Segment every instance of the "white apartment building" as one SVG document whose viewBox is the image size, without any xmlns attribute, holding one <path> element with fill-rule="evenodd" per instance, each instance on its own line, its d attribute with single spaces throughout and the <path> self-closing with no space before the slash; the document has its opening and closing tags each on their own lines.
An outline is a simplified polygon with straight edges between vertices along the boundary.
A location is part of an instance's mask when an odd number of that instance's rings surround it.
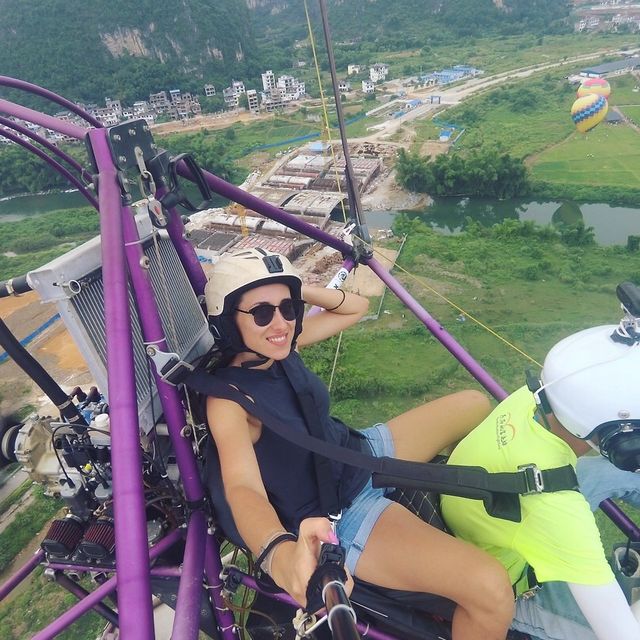
<svg viewBox="0 0 640 640">
<path fill-rule="evenodd" d="M 362 83 L 362 91 L 363 93 L 368 94 L 375 93 L 375 83 L 371 80 L 363 80 Z"/>
<path fill-rule="evenodd" d="M 276 87 L 276 79 L 274 74 L 272 70 L 269 70 L 262 74 L 261 73 L 263 87 L 263 91 L 266 93 L 272 89 Z"/>
<path fill-rule="evenodd" d="M 204 87 L 204 92 L 206 97 L 212 97 L 216 95 L 216 90 L 214 85 L 212 84 L 205 84 Z"/>
<path fill-rule="evenodd" d="M 376 63 L 369 70 L 370 80 L 373 82 L 378 82 L 386 79 L 389 69 L 388 65 Z"/>
</svg>

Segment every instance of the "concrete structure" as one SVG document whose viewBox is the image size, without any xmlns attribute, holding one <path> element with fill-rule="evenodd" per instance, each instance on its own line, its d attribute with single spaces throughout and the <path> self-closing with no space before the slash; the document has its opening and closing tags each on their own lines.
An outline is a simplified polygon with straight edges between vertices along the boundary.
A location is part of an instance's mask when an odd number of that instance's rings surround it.
<svg viewBox="0 0 640 640">
<path fill-rule="evenodd" d="M 223 90 L 223 98 L 227 109 L 237 109 L 239 105 L 239 96 L 232 87 L 228 87 Z"/>
<path fill-rule="evenodd" d="M 246 91 L 248 110 L 252 113 L 259 113 L 260 107 L 258 95 L 256 90 L 252 89 Z"/>
<path fill-rule="evenodd" d="M 370 79 L 373 83 L 385 80 L 389 72 L 389 68 L 387 64 L 375 63 L 369 70 Z"/>
<path fill-rule="evenodd" d="M 370 94 L 375 93 L 375 83 L 371 80 L 363 80 L 362 83 L 362 92 L 366 94 Z"/>
<path fill-rule="evenodd" d="M 351 83 L 345 80 L 339 82 L 338 88 L 340 93 L 347 93 L 351 91 Z"/>
<path fill-rule="evenodd" d="M 269 70 L 262 74 L 262 78 L 263 90 L 265 93 L 276 87 L 276 81 L 275 76 L 272 70 Z"/>
<path fill-rule="evenodd" d="M 212 97 L 216 95 L 216 90 L 214 85 L 212 84 L 205 84 L 204 87 L 204 92 L 206 97 Z"/>
<path fill-rule="evenodd" d="M 355 64 L 349 64 L 348 66 L 347 73 L 348 75 L 352 75 L 361 73 L 363 69 L 363 65 Z"/>
</svg>

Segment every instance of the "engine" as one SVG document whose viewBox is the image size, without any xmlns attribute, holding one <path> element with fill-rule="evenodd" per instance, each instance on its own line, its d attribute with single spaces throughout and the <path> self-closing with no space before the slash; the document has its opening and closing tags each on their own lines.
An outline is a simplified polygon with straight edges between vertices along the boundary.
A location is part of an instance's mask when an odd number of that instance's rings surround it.
<svg viewBox="0 0 640 640">
<path fill-rule="evenodd" d="M 83 399 L 77 404 L 88 426 L 75 426 L 46 417 L 32 415 L 22 423 L 0 425 L 0 468 L 14 462 L 19 462 L 29 474 L 31 479 L 44 487 L 47 494 L 60 497 L 68 510 L 64 517 L 53 521 L 41 546 L 51 560 L 101 567 L 112 567 L 115 562 L 115 534 L 113 520 L 111 445 L 111 427 L 108 404 L 96 389 L 92 388 L 88 395 L 79 392 L 76 398 Z M 148 539 L 152 545 L 168 531 L 180 525 L 184 520 L 182 497 L 178 489 L 179 473 L 171 452 L 170 443 L 162 424 L 141 438 Z"/>
</svg>

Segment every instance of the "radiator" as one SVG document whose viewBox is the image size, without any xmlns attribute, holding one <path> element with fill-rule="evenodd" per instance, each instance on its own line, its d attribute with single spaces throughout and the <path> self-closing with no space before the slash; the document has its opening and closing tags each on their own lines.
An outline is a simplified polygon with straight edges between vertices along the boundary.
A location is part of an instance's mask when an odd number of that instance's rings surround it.
<svg viewBox="0 0 640 640">
<path fill-rule="evenodd" d="M 100 238 L 95 238 L 28 274 L 29 281 L 44 302 L 55 304 L 67 329 L 86 360 L 89 369 L 101 392 L 108 396 L 107 377 L 107 359 L 105 339 L 104 295 L 101 265 Z M 173 245 L 165 231 L 156 232 L 154 241 L 148 215 L 136 219 L 145 254 L 150 262 L 149 272 L 169 349 L 185 360 L 192 361 L 211 347 L 212 341 L 207 322 Z M 136 304 L 129 285 L 129 308 L 132 321 L 133 347 L 137 399 L 139 411 L 140 428 L 146 432 L 151 429 L 161 412 L 152 374 L 152 366 L 145 353 Z"/>
</svg>

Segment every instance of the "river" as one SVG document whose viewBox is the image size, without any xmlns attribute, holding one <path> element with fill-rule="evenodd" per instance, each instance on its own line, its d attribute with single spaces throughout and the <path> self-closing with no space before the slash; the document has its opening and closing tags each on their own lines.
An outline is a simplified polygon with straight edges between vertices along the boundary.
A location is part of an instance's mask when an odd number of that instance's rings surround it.
<svg viewBox="0 0 640 640">
<path fill-rule="evenodd" d="M 509 219 L 532 220 L 542 225 L 562 222 L 573 224 L 581 220 L 589 227 L 593 227 L 597 242 L 602 245 L 626 245 L 628 235 L 640 235 L 640 209 L 599 204 L 579 204 L 571 202 L 540 202 L 521 199 L 503 200 L 459 198 L 436 198 L 425 210 L 408 212 L 411 217 L 419 217 L 434 228 L 448 234 L 460 232 L 467 216 L 486 225 L 491 225 Z M 0 200 L 0 222 L 9 222 L 58 210 L 87 206 L 86 200 L 77 192 L 67 192 L 22 196 Z M 373 211 L 366 213 L 366 220 L 371 229 L 389 228 L 398 211 Z"/>
<path fill-rule="evenodd" d="M 460 232 L 466 217 L 476 220 L 487 226 L 509 219 L 532 220 L 543 225 L 563 222 L 571 225 L 582 220 L 587 227 L 593 227 L 597 242 L 602 245 L 626 245 L 628 235 L 640 235 L 640 209 L 614 206 L 600 203 L 590 204 L 579 204 L 572 202 L 541 202 L 521 199 L 503 200 L 459 198 L 443 198 L 434 200 L 425 210 L 407 212 L 412 217 L 417 217 L 423 220 L 433 228 L 448 234 Z M 366 219 L 370 229 L 389 228 L 397 212 L 393 211 L 383 212 L 366 212 Z"/>
<path fill-rule="evenodd" d="M 84 197 L 77 191 L 70 192 L 61 192 L 18 196 L 4 199 L 0 199 L 0 222 L 11 222 L 34 216 L 45 214 L 53 211 L 87 206 L 88 204 Z"/>
</svg>

